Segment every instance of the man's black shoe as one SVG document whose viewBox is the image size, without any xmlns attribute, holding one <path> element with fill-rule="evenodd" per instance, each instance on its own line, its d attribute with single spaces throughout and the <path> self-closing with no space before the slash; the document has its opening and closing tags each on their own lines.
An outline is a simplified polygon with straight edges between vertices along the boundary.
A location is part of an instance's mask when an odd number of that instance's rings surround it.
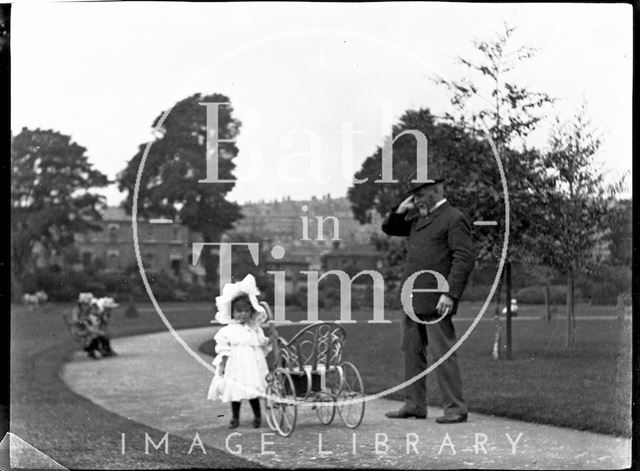
<svg viewBox="0 0 640 471">
<path fill-rule="evenodd" d="M 415 417 L 417 419 L 426 419 L 426 414 L 417 414 L 408 412 L 404 410 L 401 409 L 397 411 L 386 412 L 385 415 L 388 418 L 394 418 L 403 419 Z"/>
<path fill-rule="evenodd" d="M 467 421 L 468 415 L 469 414 L 448 414 L 450 415 L 445 415 L 437 418 L 435 422 L 442 424 L 447 424 L 462 423 Z"/>
</svg>

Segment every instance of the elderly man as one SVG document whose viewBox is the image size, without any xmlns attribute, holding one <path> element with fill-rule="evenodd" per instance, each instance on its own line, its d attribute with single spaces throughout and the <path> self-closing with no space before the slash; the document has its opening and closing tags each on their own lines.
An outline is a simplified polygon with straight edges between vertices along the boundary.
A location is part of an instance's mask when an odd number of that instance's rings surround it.
<svg viewBox="0 0 640 471">
<path fill-rule="evenodd" d="M 436 272 L 446 279 L 449 290 L 445 292 L 425 292 L 415 291 L 404 303 L 411 303 L 414 312 L 404 317 L 402 346 L 404 354 L 405 380 L 410 380 L 427 368 L 427 349 L 435 362 L 446 354 L 457 341 L 452 319 L 475 262 L 475 252 L 472 241 L 470 225 L 464 215 L 450 205 L 444 197 L 442 179 L 434 179 L 413 186 L 409 196 L 389 214 L 383 223 L 382 229 L 387 235 L 407 237 L 407 250 L 403 280 L 424 269 Z M 443 399 L 444 416 L 435 419 L 439 423 L 458 423 L 467 421 L 468 409 L 463 398 L 461 377 L 455 352 L 434 370 Z M 414 382 L 405 388 L 405 404 L 397 411 L 389 412 L 385 415 L 390 418 L 426 418 L 426 377 Z M 436 277 L 429 273 L 422 273 L 415 278 L 414 290 L 427 289 L 436 290 L 438 285 Z"/>
</svg>

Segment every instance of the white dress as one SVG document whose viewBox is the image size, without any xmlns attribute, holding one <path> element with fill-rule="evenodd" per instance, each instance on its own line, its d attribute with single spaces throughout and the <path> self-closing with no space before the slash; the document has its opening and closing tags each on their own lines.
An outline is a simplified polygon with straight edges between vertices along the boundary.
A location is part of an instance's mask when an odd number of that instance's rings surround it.
<svg viewBox="0 0 640 471">
<path fill-rule="evenodd" d="M 219 400 L 223 402 L 238 401 L 255 398 L 266 393 L 266 377 L 268 370 L 265 356 L 271 349 L 268 339 L 260 326 L 250 323 L 243 324 L 233 321 L 221 329 L 214 337 L 216 344 L 215 350 L 217 354 L 212 364 L 216 367 L 216 373 L 210 384 L 207 398 L 211 400 Z M 225 368 L 224 378 L 218 374 L 221 361 L 224 356 L 228 356 Z"/>
</svg>

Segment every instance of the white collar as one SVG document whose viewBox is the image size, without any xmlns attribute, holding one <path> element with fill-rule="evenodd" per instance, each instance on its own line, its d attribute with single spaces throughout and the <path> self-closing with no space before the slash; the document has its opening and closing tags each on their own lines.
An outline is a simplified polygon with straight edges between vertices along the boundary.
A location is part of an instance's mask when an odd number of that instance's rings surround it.
<svg viewBox="0 0 640 471">
<path fill-rule="evenodd" d="M 446 198 L 444 198 L 439 201 L 431 208 L 430 207 L 429 213 L 433 212 L 436 209 L 442 205 L 447 201 Z"/>
</svg>

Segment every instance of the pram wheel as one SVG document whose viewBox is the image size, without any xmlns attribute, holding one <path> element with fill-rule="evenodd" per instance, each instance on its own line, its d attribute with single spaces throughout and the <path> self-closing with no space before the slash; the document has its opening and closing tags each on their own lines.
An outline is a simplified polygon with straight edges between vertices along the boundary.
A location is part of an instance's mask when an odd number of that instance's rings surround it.
<svg viewBox="0 0 640 471">
<path fill-rule="evenodd" d="M 271 380 L 268 385 L 266 401 L 268 410 L 266 415 L 268 424 L 271 429 L 276 431 L 283 436 L 290 436 L 295 427 L 297 416 L 296 394 L 292 379 L 288 371 L 282 368 L 278 368 L 271 374 Z M 293 402 L 293 403 L 280 401 L 282 400 Z"/>
<path fill-rule="evenodd" d="M 315 398 L 315 402 L 322 403 L 315 406 L 316 411 L 318 418 L 322 424 L 327 425 L 331 424 L 334 419 L 336 411 L 335 403 L 334 399 L 332 395 L 326 392 L 318 392 Z"/>
<path fill-rule="evenodd" d="M 363 399 L 365 395 L 362 379 L 356 367 L 351 362 L 344 362 L 340 365 L 343 373 L 343 379 L 340 391 L 337 398 L 337 404 L 338 412 L 346 426 L 350 428 L 355 428 L 359 426 L 363 420 L 365 408 L 365 403 Z M 343 401 L 354 401 L 349 403 L 344 404 Z"/>
</svg>

